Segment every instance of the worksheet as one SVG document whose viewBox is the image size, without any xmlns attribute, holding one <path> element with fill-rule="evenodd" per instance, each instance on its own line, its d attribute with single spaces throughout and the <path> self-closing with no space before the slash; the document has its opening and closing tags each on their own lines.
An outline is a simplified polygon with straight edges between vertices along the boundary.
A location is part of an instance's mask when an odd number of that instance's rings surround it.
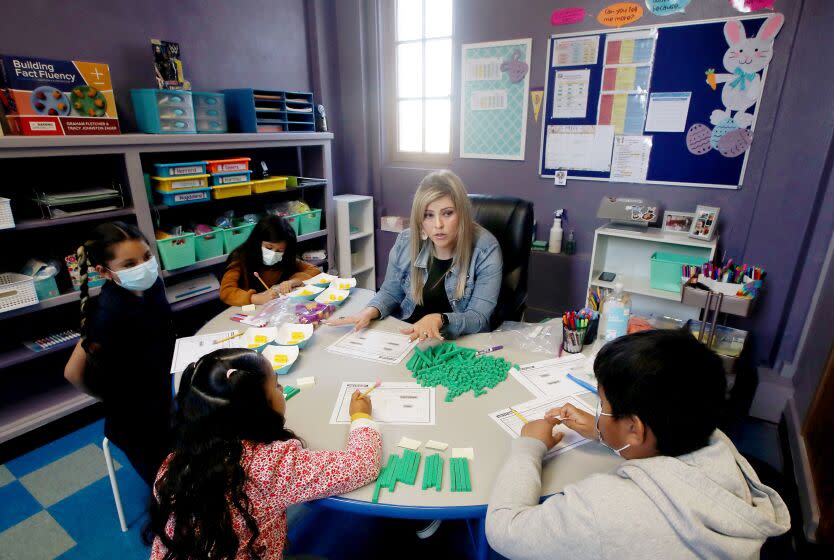
<svg viewBox="0 0 834 560">
<path fill-rule="evenodd" d="M 525 402 L 511 407 L 528 421 L 543 419 L 546 412 L 551 409 L 560 407 L 568 403 L 572 404 L 577 408 L 595 414 L 585 402 L 576 395 L 562 398 L 545 397 Z M 564 434 L 563 440 L 546 453 L 545 458 L 550 458 L 587 443 L 589 440 L 563 425 L 558 425 L 553 429 Z M 525 422 L 511 411 L 509 407 L 490 414 L 489 415 L 502 429 L 514 438 L 520 437 L 521 430 Z"/>
<path fill-rule="evenodd" d="M 586 366 L 586 357 L 581 354 L 571 354 L 558 358 L 549 359 L 518 366 L 520 367 L 510 371 L 511 375 L 536 397 L 543 397 L 560 398 L 588 391 L 568 378 L 567 374 L 578 376 L 582 374 L 581 380 L 585 378 L 583 372 Z"/>
<path fill-rule="evenodd" d="M 328 351 L 348 356 L 388 364 L 398 364 L 408 354 L 418 341 L 409 342 L 409 336 L 398 333 L 367 329 L 358 332 L 352 331 L 346 334 L 336 342 L 327 348 Z"/>
<path fill-rule="evenodd" d="M 434 425 L 436 417 L 435 408 L 435 389 L 430 387 L 423 387 L 416 383 L 410 382 L 385 382 L 371 392 L 369 396 L 372 403 L 374 420 L 383 423 L 403 425 Z M 330 419 L 330 424 L 350 424 L 349 408 L 352 394 L 356 390 L 364 392 L 373 385 L 373 382 L 343 382 Z"/>
<path fill-rule="evenodd" d="M 238 337 L 228 340 L 223 340 L 238 333 L 240 331 L 232 330 L 216 333 L 180 338 L 176 340 L 171 369 L 172 374 L 180 373 L 191 363 L 196 361 L 203 356 L 215 350 L 223 348 L 240 348 L 243 342 L 243 337 Z"/>
</svg>

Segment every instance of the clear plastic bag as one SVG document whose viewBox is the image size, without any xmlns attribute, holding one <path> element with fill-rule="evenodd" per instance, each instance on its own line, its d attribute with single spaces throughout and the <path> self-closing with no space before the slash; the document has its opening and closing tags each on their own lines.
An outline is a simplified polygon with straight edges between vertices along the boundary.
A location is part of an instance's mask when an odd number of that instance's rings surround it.
<svg viewBox="0 0 834 560">
<path fill-rule="evenodd" d="M 557 321 L 549 321 L 545 323 L 529 323 L 505 321 L 493 332 L 507 333 L 511 338 L 510 344 L 524 351 L 552 354 L 557 354 L 561 341 L 561 323 Z"/>
</svg>

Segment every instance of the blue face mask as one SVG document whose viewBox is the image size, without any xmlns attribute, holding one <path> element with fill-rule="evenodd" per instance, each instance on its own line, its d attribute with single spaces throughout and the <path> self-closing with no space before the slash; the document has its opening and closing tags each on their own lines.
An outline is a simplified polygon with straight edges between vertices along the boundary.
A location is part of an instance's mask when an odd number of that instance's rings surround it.
<svg viewBox="0 0 834 560">
<path fill-rule="evenodd" d="M 621 452 L 630 447 L 630 444 L 627 444 L 622 447 L 618 449 L 614 448 L 610 446 L 603 440 L 601 432 L 599 428 L 599 421 L 601 416 L 613 417 L 615 415 L 608 413 L 602 412 L 601 406 L 601 401 L 598 401 L 596 410 L 595 421 L 595 427 L 598 437 L 598 442 L 612 451 L 617 455 L 622 457 Z"/>
<path fill-rule="evenodd" d="M 133 267 L 118 271 L 112 271 L 118 281 L 117 283 L 122 287 L 128 290 L 135 291 L 144 291 L 152 287 L 158 277 L 158 265 L 155 257 L 151 257 L 149 260 Z"/>
</svg>

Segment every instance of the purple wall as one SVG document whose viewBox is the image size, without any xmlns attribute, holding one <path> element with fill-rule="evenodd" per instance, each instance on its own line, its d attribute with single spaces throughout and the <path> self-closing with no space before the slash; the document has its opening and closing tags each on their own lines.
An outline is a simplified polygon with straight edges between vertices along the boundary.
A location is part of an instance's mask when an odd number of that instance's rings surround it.
<svg viewBox="0 0 834 560">
<path fill-rule="evenodd" d="M 824 200 L 831 135 L 834 128 L 834 104 L 828 92 L 834 91 L 834 75 L 819 72 L 819 53 L 834 51 L 834 41 L 827 24 L 833 17 L 831 3 L 780 0 L 775 4 L 787 19 L 777 39 L 758 117 L 755 135 L 742 188 L 737 191 L 713 189 L 568 180 L 567 188 L 557 188 L 537 175 L 541 126 L 528 115 L 526 161 L 459 159 L 459 131 L 453 126 L 451 160 L 443 164 L 423 165 L 391 161 L 386 151 L 369 148 L 369 139 L 385 146 L 385 139 L 371 125 L 336 130 L 337 148 L 357 163 L 380 157 L 379 179 L 341 169 L 342 191 L 374 192 L 378 213 L 407 215 L 415 186 L 430 168 L 449 167 L 461 176 L 471 192 L 503 194 L 510 192 L 535 202 L 539 239 L 546 239 L 554 208 L 566 207 L 570 220 L 567 229 L 576 229 L 580 266 L 572 266 L 570 292 L 580 294 L 586 283 L 594 229 L 603 223 L 595 217 L 600 198 L 608 194 L 659 199 L 667 209 L 693 211 L 698 203 L 721 207 L 721 250 L 739 260 L 761 264 L 769 271 L 767 293 L 753 318 L 740 324 L 753 332 L 758 361 L 768 365 L 792 358 L 822 259 L 817 238 L 829 239 L 834 208 L 814 206 Z M 548 16 L 556 8 L 582 4 L 591 15 L 610 2 L 603 0 L 581 2 L 532 0 L 513 7 L 500 0 L 455 0 L 455 54 L 462 43 L 533 37 L 530 87 L 544 87 L 547 37 L 552 33 L 599 29 L 599 24 L 590 16 L 581 24 L 558 28 L 550 25 Z M 379 87 L 368 74 L 355 72 L 364 53 L 374 48 L 374 43 L 340 35 L 335 48 L 354 57 L 340 60 L 341 91 L 388 95 L 385 80 Z M 661 18 L 646 14 L 639 23 L 686 21 L 739 15 L 725 2 L 693 2 L 684 13 Z M 377 237 L 378 271 L 382 272 L 395 234 L 381 232 Z M 337 10 L 355 13 L 370 11 L 361 0 L 338 2 Z M 454 56 L 453 97 L 459 100 L 459 56 Z M 458 102 L 453 99 L 453 123 L 458 122 Z M 356 108 L 341 103 L 339 110 L 346 115 Z M 374 17 L 366 14 L 363 24 L 374 27 Z M 382 26 L 390 34 L 391 24 Z"/>
<path fill-rule="evenodd" d="M 89 0 L 58 2 L 42 0 L 16 1 L 7 4 L 0 26 L 0 53 L 109 63 L 115 90 L 119 115 L 125 132 L 136 130 L 129 95 L 130 88 L 155 87 L 150 40 L 154 38 L 179 42 L 182 49 L 185 74 L 193 89 L 209 91 L 235 87 L 256 87 L 310 91 L 308 52 L 305 33 L 305 2 L 301 0 L 181 0 L 174 2 L 159 0 L 100 2 Z"/>
</svg>

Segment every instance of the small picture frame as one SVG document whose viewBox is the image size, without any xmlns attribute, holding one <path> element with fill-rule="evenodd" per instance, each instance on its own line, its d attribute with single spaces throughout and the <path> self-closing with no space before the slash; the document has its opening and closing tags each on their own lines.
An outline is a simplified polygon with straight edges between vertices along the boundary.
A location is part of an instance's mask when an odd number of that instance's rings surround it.
<svg viewBox="0 0 834 560">
<path fill-rule="evenodd" d="M 721 208 L 697 205 L 695 216 L 689 233 L 689 237 L 709 241 L 713 239 L 718 226 L 718 215 Z"/>
<path fill-rule="evenodd" d="M 688 235 L 691 231 L 695 216 L 695 213 L 690 212 L 664 211 L 662 230 L 669 233 L 676 234 Z"/>
</svg>

